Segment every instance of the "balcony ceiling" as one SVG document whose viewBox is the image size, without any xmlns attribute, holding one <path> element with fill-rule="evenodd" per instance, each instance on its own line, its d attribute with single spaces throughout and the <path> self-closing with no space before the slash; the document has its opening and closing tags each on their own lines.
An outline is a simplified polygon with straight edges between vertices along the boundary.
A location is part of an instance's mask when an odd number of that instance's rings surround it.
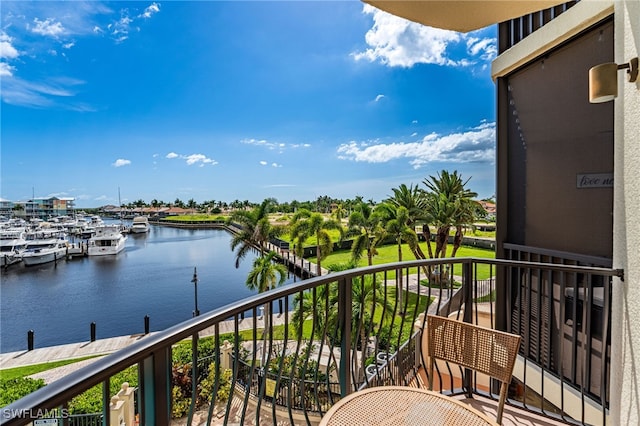
<svg viewBox="0 0 640 426">
<path fill-rule="evenodd" d="M 567 0 L 432 0 L 425 1 L 406 0 L 362 0 L 377 8 L 397 16 L 432 27 L 451 30 L 459 32 L 467 32 L 472 31 L 558 5 L 566 2 Z"/>
</svg>

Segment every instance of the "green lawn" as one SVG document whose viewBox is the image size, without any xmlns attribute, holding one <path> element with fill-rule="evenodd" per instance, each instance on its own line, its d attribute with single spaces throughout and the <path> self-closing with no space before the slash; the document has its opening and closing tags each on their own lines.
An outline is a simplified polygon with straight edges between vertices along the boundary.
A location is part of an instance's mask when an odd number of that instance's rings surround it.
<svg viewBox="0 0 640 426">
<path fill-rule="evenodd" d="M 378 254 L 373 257 L 373 264 L 375 265 L 396 262 L 398 261 L 397 245 L 388 245 L 377 248 Z M 461 246 L 456 255 L 457 258 L 467 257 L 471 257 L 491 259 L 495 259 L 495 252 L 492 250 L 466 246 Z M 350 251 L 342 250 L 330 254 L 321 262 L 324 267 L 332 265 L 346 264 L 350 261 L 351 257 Z M 478 279 L 488 279 L 490 274 L 490 269 L 488 265 L 478 265 Z M 404 261 L 411 260 L 415 260 L 415 257 L 406 244 L 402 244 L 402 256 Z M 462 275 L 462 270 L 461 265 L 454 265 L 454 275 Z M 367 266 L 366 252 L 358 264 L 359 267 L 363 266 Z M 387 276 L 390 280 L 395 278 L 395 271 L 389 271 Z M 425 243 L 421 243 L 421 247 L 426 255 L 427 252 Z M 416 268 L 411 268 L 409 273 L 413 274 L 418 272 Z M 307 259 L 312 262 L 316 262 L 316 257 Z M 450 253 L 450 245 L 447 253 Z"/>
<path fill-rule="evenodd" d="M 31 365 L 6 369 L 0 370 L 0 378 L 8 380 L 32 375 L 44 371 L 92 358 L 97 356 L 89 356 L 81 358 L 68 360 L 57 361 L 34 365 Z"/>
</svg>

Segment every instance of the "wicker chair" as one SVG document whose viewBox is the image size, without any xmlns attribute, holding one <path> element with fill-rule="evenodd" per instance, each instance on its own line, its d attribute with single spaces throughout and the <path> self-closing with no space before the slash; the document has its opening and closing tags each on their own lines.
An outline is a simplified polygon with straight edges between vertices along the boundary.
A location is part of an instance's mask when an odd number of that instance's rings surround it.
<svg viewBox="0 0 640 426">
<path fill-rule="evenodd" d="M 436 359 L 457 364 L 464 368 L 468 368 L 495 378 L 501 382 L 500 396 L 497 413 L 497 422 L 501 424 L 505 401 L 521 339 L 520 335 L 515 335 L 443 317 L 428 315 L 427 320 L 427 330 L 423 338 L 427 338 L 429 361 L 429 390 L 433 389 L 434 368 Z"/>
</svg>

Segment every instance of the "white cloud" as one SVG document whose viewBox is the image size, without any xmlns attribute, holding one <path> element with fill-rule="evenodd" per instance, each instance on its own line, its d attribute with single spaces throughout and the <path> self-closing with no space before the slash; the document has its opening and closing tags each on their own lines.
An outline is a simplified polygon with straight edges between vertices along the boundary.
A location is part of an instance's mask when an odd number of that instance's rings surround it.
<svg viewBox="0 0 640 426">
<path fill-rule="evenodd" d="M 157 13 L 160 11 L 159 4 L 158 4 L 154 2 L 149 6 L 145 9 L 145 11 L 139 16 L 146 19 L 150 18 L 153 14 Z"/>
<path fill-rule="evenodd" d="M 277 168 L 281 168 L 282 166 L 283 165 L 274 162 L 274 163 L 271 164 L 272 167 Z"/>
<path fill-rule="evenodd" d="M 191 165 L 195 164 L 200 163 L 201 166 L 206 164 L 210 164 L 213 165 L 218 164 L 217 161 L 213 160 L 214 159 L 209 158 L 202 154 L 193 154 L 183 157 L 184 158 L 185 158 L 188 165 Z"/>
<path fill-rule="evenodd" d="M 114 167 L 120 167 L 124 166 L 132 164 L 131 163 L 131 161 L 126 159 L 118 159 L 111 165 Z"/>
<path fill-rule="evenodd" d="M 341 145 L 338 149 L 338 158 L 358 162 L 381 163 L 404 158 L 408 159 L 410 164 L 417 169 L 430 162 L 451 162 L 456 163 L 479 162 L 493 162 L 495 157 L 495 123 L 488 123 L 484 122 L 478 126 L 465 132 L 440 135 L 433 133 L 424 137 L 420 142 L 396 142 L 388 144 L 380 143 L 358 143 L 354 141 Z"/>
<path fill-rule="evenodd" d="M 15 68 L 8 64 L 3 62 L 0 62 L 0 77 L 11 77 Z M 3 95 L 5 89 L 3 86 Z"/>
<path fill-rule="evenodd" d="M 311 145 L 307 143 L 297 144 L 288 144 L 280 142 L 270 142 L 266 140 L 262 139 L 261 140 L 250 138 L 252 139 L 242 139 L 240 142 L 244 144 L 265 147 L 270 150 L 279 150 L 279 152 L 283 152 L 286 149 L 309 148 Z"/>
<path fill-rule="evenodd" d="M 4 31 L 0 31 L 0 58 L 7 59 L 14 59 L 18 57 L 19 53 L 17 49 L 13 46 L 12 41 L 13 43 L 13 38 L 7 35 Z"/>
<path fill-rule="evenodd" d="M 384 98 L 385 96 L 386 95 L 380 94 L 376 96 L 375 101 L 376 102 L 377 102 Z"/>
<path fill-rule="evenodd" d="M 377 9 L 369 5 L 363 5 L 363 13 L 371 15 L 374 21 L 373 26 L 365 35 L 365 41 L 369 47 L 365 51 L 352 53 L 352 57 L 356 60 L 367 60 L 371 62 L 378 62 L 391 67 L 411 67 L 417 64 L 434 64 L 442 66 L 469 66 L 475 62 L 472 58 L 453 59 L 450 48 L 464 42 L 467 46 L 467 54 L 479 57 L 484 60 L 491 55 L 491 46 L 495 46 L 495 39 L 481 39 L 465 34 L 429 27 L 403 19 Z"/>
<path fill-rule="evenodd" d="M 34 18 L 33 22 L 35 23 L 35 27 L 30 27 L 30 30 L 34 33 L 39 34 L 44 36 L 48 36 L 56 38 L 61 35 L 65 33 L 65 29 L 61 22 L 57 21 L 57 22 L 50 18 L 48 18 L 43 21 L 39 20 L 38 18 Z"/>
<path fill-rule="evenodd" d="M 260 163 L 260 165 L 265 166 L 269 163 L 268 162 L 263 160 L 263 161 L 258 162 Z"/>
<path fill-rule="evenodd" d="M 469 37 L 466 42 L 467 47 L 467 51 L 470 55 L 479 57 L 484 61 L 491 62 L 497 55 L 497 42 L 495 38 L 484 38 L 480 39 L 475 37 Z"/>
<path fill-rule="evenodd" d="M 94 107 L 69 99 L 76 96 L 77 92 L 71 88 L 51 81 L 53 77 L 37 80 L 25 80 L 18 72 L 18 67 L 29 68 L 34 60 L 39 64 L 44 56 L 54 64 L 52 58 L 69 58 L 66 52 L 74 48 L 79 39 L 107 34 L 119 43 L 127 39 L 135 20 L 142 21 L 141 12 L 155 13 L 160 10 L 158 4 L 153 3 L 145 9 L 132 3 L 126 5 L 136 9 L 135 15 L 130 15 L 128 9 L 114 10 L 106 3 L 91 1 L 74 1 L 70 2 L 33 2 L 26 6 L 26 2 L 11 2 L 4 7 L 3 24 L 0 34 L 0 75 L 3 79 L 3 86 L 0 95 L 3 101 L 11 104 L 34 108 L 61 108 L 79 111 L 95 111 Z M 28 57 L 16 47 L 21 43 L 29 46 Z M 36 43 L 31 43 L 35 36 L 40 36 Z M 21 62 L 15 59 L 24 57 Z M 52 65 L 51 70 L 59 68 Z"/>
<path fill-rule="evenodd" d="M 202 154 L 194 154 L 186 155 L 178 154 L 174 152 L 171 152 L 164 157 L 168 159 L 173 159 L 177 158 L 182 159 L 186 161 L 187 165 L 192 165 L 197 164 L 201 167 L 205 165 L 215 165 L 219 163 L 215 160 L 210 158 Z"/>
<path fill-rule="evenodd" d="M 58 106 L 62 108 L 79 111 L 94 111 L 92 107 L 75 102 L 71 99 L 76 93 L 73 87 L 85 84 L 85 82 L 81 80 L 66 78 L 51 78 L 45 82 L 31 82 L 16 78 L 12 78 L 3 81 L 2 96 L 2 100 L 10 104 L 39 108 Z"/>
</svg>

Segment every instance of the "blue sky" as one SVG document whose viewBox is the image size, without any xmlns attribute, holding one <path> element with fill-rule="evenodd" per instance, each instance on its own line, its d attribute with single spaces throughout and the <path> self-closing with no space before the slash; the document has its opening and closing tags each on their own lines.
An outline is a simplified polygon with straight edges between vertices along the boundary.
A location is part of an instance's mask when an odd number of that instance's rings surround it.
<svg viewBox="0 0 640 426">
<path fill-rule="evenodd" d="M 425 27 L 381 12 L 356 0 L 323 2 L 303 1 L 198 1 L 128 2 L 68 1 L 4 2 L 0 3 L 1 152 L 0 198 L 16 201 L 45 196 L 74 197 L 79 208 L 117 203 L 119 188 L 122 203 L 138 200 L 254 201 L 274 196 L 279 202 L 313 200 L 320 196 L 382 200 L 401 184 L 416 184 L 444 169 L 457 171 L 470 180 L 468 187 L 484 198 L 495 193 L 495 86 L 490 77 L 490 63 L 496 54 L 496 27 L 465 34 Z"/>
</svg>

